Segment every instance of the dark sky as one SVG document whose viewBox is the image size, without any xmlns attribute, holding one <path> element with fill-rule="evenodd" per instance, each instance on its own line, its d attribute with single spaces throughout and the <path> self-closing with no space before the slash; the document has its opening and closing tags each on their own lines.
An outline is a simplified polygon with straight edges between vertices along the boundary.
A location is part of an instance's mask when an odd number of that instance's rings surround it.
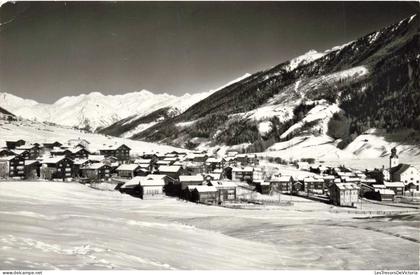
<svg viewBox="0 0 420 275">
<path fill-rule="evenodd" d="M 219 86 L 247 72 L 252 73 L 275 65 L 313 49 L 321 51 L 347 42 L 419 12 L 419 2 L 66 2 L 20 2 L 16 4 L 6 3 L 0 9 L 0 91 L 12 93 L 22 97 L 35 99 L 41 102 L 50 103 L 65 95 L 75 95 L 92 91 L 99 91 L 105 94 L 116 94 L 145 89 L 160 93 L 165 92 L 175 94 L 202 92 Z"/>
</svg>

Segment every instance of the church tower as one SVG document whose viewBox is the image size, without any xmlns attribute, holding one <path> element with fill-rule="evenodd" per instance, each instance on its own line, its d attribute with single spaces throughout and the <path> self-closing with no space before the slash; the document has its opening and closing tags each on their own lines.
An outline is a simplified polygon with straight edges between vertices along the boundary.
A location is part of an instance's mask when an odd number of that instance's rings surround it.
<svg viewBox="0 0 420 275">
<path fill-rule="evenodd" d="M 399 161 L 397 153 L 396 147 L 395 147 L 391 149 L 390 161 L 389 165 L 390 169 L 399 165 Z"/>
</svg>

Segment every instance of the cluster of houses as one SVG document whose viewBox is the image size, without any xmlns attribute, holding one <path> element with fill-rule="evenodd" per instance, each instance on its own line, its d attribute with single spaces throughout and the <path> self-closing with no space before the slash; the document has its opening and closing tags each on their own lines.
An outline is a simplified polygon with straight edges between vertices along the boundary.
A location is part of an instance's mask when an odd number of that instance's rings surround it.
<svg viewBox="0 0 420 275">
<path fill-rule="evenodd" d="M 240 154 L 234 151 L 228 152 L 221 158 L 204 152 L 181 152 L 175 151 L 163 154 L 157 153 L 146 153 L 137 157 L 130 156 L 130 148 L 125 144 L 105 146 L 94 152 L 89 151 L 90 144 L 86 140 L 74 139 L 63 144 L 59 142 L 27 144 L 24 140 L 6 141 L 6 147 L 0 149 L 0 179 L 42 179 L 58 181 L 78 180 L 82 183 L 112 181 L 120 191 L 145 199 L 155 199 L 167 196 L 176 196 L 188 200 L 208 204 L 218 204 L 238 200 L 238 186 L 248 186 L 264 194 L 279 193 L 326 197 L 333 203 L 340 206 L 354 206 L 358 201 L 360 196 L 381 200 L 393 199 L 397 195 L 403 195 L 407 191 L 419 191 L 420 172 L 413 166 L 399 163 L 395 149 L 390 158 L 390 168 L 370 171 L 362 171 L 340 167 L 313 167 L 300 162 L 299 169 L 312 171 L 312 176 L 296 177 L 281 174 L 267 175 L 264 168 L 255 154 Z"/>
</svg>

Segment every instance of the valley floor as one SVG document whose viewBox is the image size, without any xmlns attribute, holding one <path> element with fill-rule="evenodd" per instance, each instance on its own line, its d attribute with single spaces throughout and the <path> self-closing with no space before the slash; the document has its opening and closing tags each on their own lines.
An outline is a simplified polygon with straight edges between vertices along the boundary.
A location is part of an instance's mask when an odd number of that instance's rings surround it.
<svg viewBox="0 0 420 275">
<path fill-rule="evenodd" d="M 358 214 L 336 213 L 331 205 L 294 197 L 292 206 L 272 207 L 260 210 L 229 209 L 221 207 L 200 205 L 171 198 L 152 201 L 143 201 L 118 192 L 95 190 L 77 183 L 47 182 L 1 182 L 0 187 L 0 265 L 2 269 L 298 269 L 419 269 L 419 240 L 420 214 L 417 210 L 377 206 L 389 210 L 402 210 L 413 211 L 406 214 L 372 218 Z"/>
</svg>

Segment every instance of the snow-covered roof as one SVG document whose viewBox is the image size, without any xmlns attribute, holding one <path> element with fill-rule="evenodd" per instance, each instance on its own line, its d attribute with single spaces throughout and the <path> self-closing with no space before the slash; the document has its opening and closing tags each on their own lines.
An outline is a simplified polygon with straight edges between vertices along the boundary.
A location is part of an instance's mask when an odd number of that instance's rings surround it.
<svg viewBox="0 0 420 275">
<path fill-rule="evenodd" d="M 187 189 L 190 191 L 195 190 L 193 189 L 197 189 L 195 188 L 201 185 L 190 185 L 186 187 L 188 188 Z"/>
<path fill-rule="evenodd" d="M 124 170 L 127 171 L 132 171 L 136 170 L 139 166 L 136 164 L 123 164 L 121 165 L 115 170 L 120 171 Z"/>
<path fill-rule="evenodd" d="M 172 165 L 173 166 L 167 165 L 168 166 L 163 165 L 158 168 L 159 172 L 162 172 L 175 173 L 179 172 L 181 168 L 180 166 L 176 166 Z"/>
<path fill-rule="evenodd" d="M 199 193 L 204 192 L 217 192 L 217 188 L 213 186 L 201 185 L 197 186 L 196 185 L 195 190 L 197 190 Z"/>
<path fill-rule="evenodd" d="M 284 175 L 284 176 L 273 177 L 270 181 L 273 182 L 289 182 L 291 180 L 291 176 Z"/>
<path fill-rule="evenodd" d="M 133 178 L 124 183 L 120 188 L 123 189 L 130 189 L 134 188 L 139 185 L 140 179 L 140 177 L 133 177 Z"/>
<path fill-rule="evenodd" d="M 80 165 L 85 163 L 89 161 L 89 159 L 74 159 L 74 164 L 76 165 Z"/>
<path fill-rule="evenodd" d="M 17 156 L 15 155 L 11 155 L 13 156 L 8 156 L 0 157 L 0 160 L 5 161 L 9 161 L 15 158 Z"/>
<path fill-rule="evenodd" d="M 213 180 L 215 181 L 211 181 L 211 184 L 217 188 L 224 188 L 233 187 L 237 187 L 237 184 L 233 182 L 229 181 L 221 181 Z"/>
<path fill-rule="evenodd" d="M 202 181 L 204 180 L 202 175 L 181 175 L 179 178 L 180 182 L 187 182 Z"/>
<path fill-rule="evenodd" d="M 400 187 L 404 187 L 405 186 L 403 182 L 384 182 L 383 185 L 384 183 L 385 187 L 392 188 Z"/>
<path fill-rule="evenodd" d="M 380 193 L 382 195 L 395 195 L 395 192 L 393 190 L 387 189 L 376 189 L 378 190 L 374 190 Z"/>
<path fill-rule="evenodd" d="M 106 165 L 102 163 L 93 163 L 88 166 L 84 168 L 81 169 L 94 169 L 94 170 L 102 168 L 102 167 Z"/>
<path fill-rule="evenodd" d="M 104 155 L 88 155 L 88 159 L 90 160 L 97 161 L 102 161 L 106 158 L 105 157 Z"/>
<path fill-rule="evenodd" d="M 302 180 L 305 182 L 324 182 L 324 180 L 322 179 L 316 179 L 312 177 L 307 177 Z"/>
<path fill-rule="evenodd" d="M 25 167 L 27 165 L 35 164 L 33 163 L 39 163 L 39 161 L 37 160 L 25 160 L 24 163 Z"/>
<path fill-rule="evenodd" d="M 151 159 L 147 159 L 139 158 L 140 159 L 136 159 L 134 162 L 134 163 L 139 164 L 149 164 L 151 163 Z"/>
<path fill-rule="evenodd" d="M 42 162 L 44 164 L 55 164 L 63 160 L 64 159 L 66 158 L 63 156 L 59 156 L 61 157 L 54 157 L 43 159 Z"/>
<path fill-rule="evenodd" d="M 140 177 L 139 182 L 140 186 L 163 186 L 165 185 L 165 181 L 163 179 L 159 179 L 151 177 L 145 176 L 147 177 Z"/>
</svg>

